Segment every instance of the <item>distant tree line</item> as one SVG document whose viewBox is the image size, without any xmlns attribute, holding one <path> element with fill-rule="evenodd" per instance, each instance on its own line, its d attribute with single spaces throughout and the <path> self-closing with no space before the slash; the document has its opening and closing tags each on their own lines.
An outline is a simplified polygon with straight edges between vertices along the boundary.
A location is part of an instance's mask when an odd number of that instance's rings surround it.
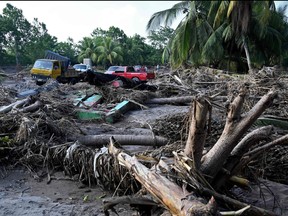
<svg viewBox="0 0 288 216">
<path fill-rule="evenodd" d="M 222 1 L 183 1 L 175 4 L 172 8 L 157 12 L 152 15 L 146 27 L 149 34 L 146 39 L 137 34 L 129 38 L 119 27 L 111 26 L 107 31 L 96 27 L 89 37 L 85 37 L 76 44 L 71 37 L 65 42 L 58 42 L 56 37 L 49 34 L 45 24 L 35 18 L 32 23 L 28 22 L 21 10 L 8 3 L 0 16 L 0 65 L 21 65 L 32 64 L 36 59 L 44 57 L 44 52 L 48 49 L 70 58 L 72 64 L 82 62 L 84 58 L 92 58 L 93 65 L 105 68 L 111 65 L 133 65 L 137 64 L 150 65 L 156 65 L 161 62 L 172 66 L 172 68 L 198 66 L 203 65 L 240 72 L 246 72 L 251 69 L 277 65 L 288 67 L 288 28 L 287 17 L 285 16 L 286 6 L 280 7 L 276 9 L 274 1 L 232 1 L 228 0 Z M 175 30 L 169 27 L 178 14 L 184 14 L 184 17 Z"/>
<path fill-rule="evenodd" d="M 8 3 L 0 16 L 0 65 L 29 65 L 33 64 L 35 60 L 44 56 L 45 50 L 51 50 L 65 56 L 70 58 L 72 64 L 81 63 L 84 58 L 91 58 L 94 66 L 106 68 L 112 65 L 134 65 L 138 64 L 145 65 L 156 65 L 160 63 L 164 49 L 172 35 L 174 31 L 171 27 L 162 27 L 158 30 L 154 31 L 147 37 L 151 44 L 146 43 L 146 39 L 137 34 L 129 38 L 122 30 L 117 27 L 111 26 L 107 31 L 97 27 L 92 33 L 90 37 L 85 37 L 76 44 L 70 36 L 66 42 L 58 42 L 56 37 L 49 34 L 47 29 L 45 23 L 41 22 L 36 18 L 31 23 L 25 18 L 21 9 L 19 9 Z"/>
</svg>

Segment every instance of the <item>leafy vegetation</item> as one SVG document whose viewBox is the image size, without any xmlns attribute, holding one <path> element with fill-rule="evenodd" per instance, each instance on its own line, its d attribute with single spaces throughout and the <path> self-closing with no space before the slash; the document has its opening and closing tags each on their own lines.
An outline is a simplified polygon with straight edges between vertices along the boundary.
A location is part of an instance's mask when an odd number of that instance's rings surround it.
<svg viewBox="0 0 288 216">
<path fill-rule="evenodd" d="M 163 48 L 169 37 L 169 33 L 174 31 L 170 28 L 163 28 L 159 31 L 155 31 L 149 39 L 151 44 L 146 43 L 146 39 L 137 34 L 131 37 L 127 36 L 124 31 L 112 25 L 107 31 L 96 27 L 89 37 L 85 37 L 76 44 L 71 37 L 64 42 L 58 42 L 57 38 L 49 34 L 45 24 L 41 22 L 40 23 L 36 17 L 31 24 L 23 15 L 23 11 L 8 3 L 0 16 L 0 65 L 22 65 L 33 64 L 36 59 L 44 57 L 45 50 L 51 50 L 65 56 L 70 57 L 72 65 L 83 61 L 84 58 L 91 58 L 93 65 L 102 68 L 107 68 L 113 64 L 118 65 L 122 64 L 131 65 L 141 64 L 152 65 L 160 64 Z"/>
<path fill-rule="evenodd" d="M 163 24 L 168 26 L 181 14 L 185 14 L 184 18 L 175 30 L 174 36 L 172 37 L 164 51 L 164 59 L 168 59 L 173 67 L 185 66 L 190 65 L 194 66 L 203 65 L 211 65 L 225 69 L 230 69 L 232 62 L 236 66 L 235 70 L 242 71 L 246 71 L 255 68 L 259 68 L 263 66 L 272 66 L 276 64 L 280 65 L 287 66 L 287 55 L 288 53 L 286 48 L 288 39 L 287 35 L 288 31 L 287 19 L 285 15 L 286 6 L 276 10 L 274 1 L 183 1 L 174 5 L 172 8 L 157 12 L 152 15 L 147 25 L 147 30 L 152 32 Z"/>
</svg>

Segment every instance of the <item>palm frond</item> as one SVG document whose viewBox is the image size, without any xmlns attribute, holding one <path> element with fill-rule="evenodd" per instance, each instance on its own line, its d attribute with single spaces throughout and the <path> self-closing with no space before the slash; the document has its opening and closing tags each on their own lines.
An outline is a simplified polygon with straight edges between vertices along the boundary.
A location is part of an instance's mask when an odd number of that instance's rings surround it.
<svg viewBox="0 0 288 216">
<path fill-rule="evenodd" d="M 146 31 L 150 32 L 148 31 L 154 30 L 160 27 L 163 22 L 164 26 L 170 26 L 177 17 L 179 15 L 185 10 L 188 10 L 190 1 L 182 1 L 182 2 L 175 4 L 172 8 L 157 12 L 153 14 L 149 20 L 147 25 L 146 27 Z"/>
<path fill-rule="evenodd" d="M 227 14 L 227 11 L 229 7 L 229 1 L 225 0 L 223 1 L 221 1 L 221 2 L 218 9 L 214 19 L 213 28 L 218 28 L 221 23 L 225 18 L 225 14 Z"/>
<path fill-rule="evenodd" d="M 225 29 L 227 25 L 228 24 L 224 23 L 212 33 L 205 44 L 202 51 L 202 57 L 204 61 L 204 62 L 209 63 L 216 60 L 220 60 L 223 56 L 224 52 L 224 49 L 222 41 L 222 36 Z"/>
</svg>

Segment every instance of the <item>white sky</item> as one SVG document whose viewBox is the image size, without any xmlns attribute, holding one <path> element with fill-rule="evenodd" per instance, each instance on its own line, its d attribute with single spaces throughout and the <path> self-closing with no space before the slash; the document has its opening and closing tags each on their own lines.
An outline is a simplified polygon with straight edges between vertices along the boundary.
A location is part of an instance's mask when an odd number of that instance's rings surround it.
<svg viewBox="0 0 288 216">
<path fill-rule="evenodd" d="M 0 12 L 2 15 L 3 8 L 9 3 L 17 8 L 22 10 L 25 18 L 32 22 L 34 18 L 38 18 L 39 21 L 45 23 L 49 34 L 58 38 L 58 42 L 65 41 L 71 36 L 76 43 L 81 40 L 86 36 L 89 37 L 93 30 L 98 27 L 107 30 L 111 25 L 120 28 L 128 36 L 132 36 L 136 33 L 144 37 L 147 37 L 146 26 L 153 13 L 170 8 L 179 1 L 0 1 Z M 175 21 L 171 27 L 175 29 L 182 17 L 181 17 Z M 276 6 L 287 3 L 287 1 L 275 1 Z"/>
<path fill-rule="evenodd" d="M 77 43 L 80 39 L 81 40 L 86 36 L 91 36 L 92 31 L 98 27 L 104 30 L 108 30 L 111 25 L 120 28 L 128 36 L 132 36 L 136 33 L 144 37 L 147 37 L 146 26 L 153 13 L 170 8 L 180 1 L 0 1 L 0 12 L 2 15 L 3 9 L 8 2 L 15 7 L 22 10 L 24 16 L 31 24 L 34 18 L 38 18 L 39 21 L 45 23 L 49 34 L 58 38 L 58 42 L 65 41 L 70 37 Z M 171 27 L 175 29 L 180 20 L 181 19 L 175 21 Z"/>
</svg>

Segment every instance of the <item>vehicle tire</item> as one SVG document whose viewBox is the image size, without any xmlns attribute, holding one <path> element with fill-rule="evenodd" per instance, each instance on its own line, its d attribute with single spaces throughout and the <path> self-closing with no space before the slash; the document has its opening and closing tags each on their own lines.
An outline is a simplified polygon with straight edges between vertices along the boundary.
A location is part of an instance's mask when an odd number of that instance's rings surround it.
<svg viewBox="0 0 288 216">
<path fill-rule="evenodd" d="M 136 77 L 133 77 L 132 80 L 134 82 L 137 84 L 140 83 L 140 79 Z"/>
<path fill-rule="evenodd" d="M 36 81 L 36 85 L 40 86 L 44 84 L 45 82 L 40 81 Z"/>
</svg>

